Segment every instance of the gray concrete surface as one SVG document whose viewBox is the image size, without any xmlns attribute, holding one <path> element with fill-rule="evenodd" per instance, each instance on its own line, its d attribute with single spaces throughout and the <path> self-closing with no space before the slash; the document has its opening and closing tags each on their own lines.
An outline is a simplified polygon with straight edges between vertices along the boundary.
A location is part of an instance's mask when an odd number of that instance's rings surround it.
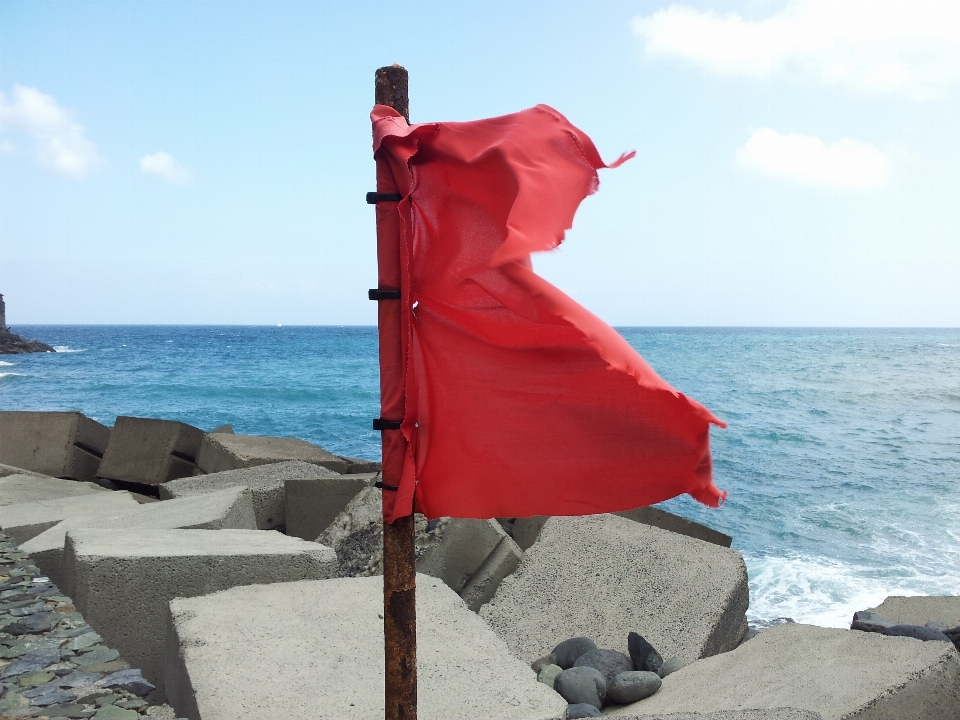
<svg viewBox="0 0 960 720">
<path fill-rule="evenodd" d="M 375 473 L 352 474 L 315 478 L 293 478 L 285 480 L 283 490 L 285 513 L 286 534 L 307 540 L 315 540 L 336 518 L 362 489 L 373 485 L 379 475 Z"/>
<path fill-rule="evenodd" d="M 56 478 L 32 474 L 11 474 L 0 478 L 0 506 L 14 505 L 108 492 L 95 483 Z"/>
<path fill-rule="evenodd" d="M 960 626 L 960 596 L 888 596 L 880 605 L 869 610 L 897 623 L 904 624 L 923 625 L 930 621 L 938 621 L 946 623 L 950 628 Z"/>
<path fill-rule="evenodd" d="M 342 474 L 354 474 L 379 473 L 382 468 L 381 462 L 376 461 L 350 457 L 346 456 L 336 456 L 347 464 Z"/>
<path fill-rule="evenodd" d="M 176 421 L 121 416 L 117 418 L 97 475 L 110 480 L 148 485 L 158 485 L 176 478 L 190 476 L 195 472 L 197 455 L 204 431 L 190 425 Z"/>
<path fill-rule="evenodd" d="M 291 720 L 343 720 L 383 718 L 383 613 L 382 577 L 367 577 L 240 587 L 202 597 L 171 601 L 171 624 L 167 636 L 164 671 L 168 700 L 179 715 L 196 720 L 227 720 L 255 718 L 283 718 Z M 532 670 L 510 654 L 503 642 L 438 579 L 417 575 L 418 655 L 418 716 L 421 720 L 564 719 L 567 703 L 537 680 Z"/>
<path fill-rule="evenodd" d="M 258 530 L 286 529 L 286 510 L 284 496 L 284 485 L 287 480 L 309 480 L 338 477 L 334 472 L 314 464 L 301 461 L 286 461 L 174 480 L 159 487 L 161 500 L 190 497 L 229 487 L 247 487 L 251 490 L 253 506 Z M 314 540 L 316 536 L 306 539 Z"/>
<path fill-rule="evenodd" d="M 705 541 L 724 547 L 731 547 L 732 537 L 701 524 L 655 507 L 642 507 L 633 510 L 616 513 L 616 515 L 638 522 Z"/>
<path fill-rule="evenodd" d="M 336 556 L 329 548 L 276 533 L 253 530 L 153 530 L 81 529 L 67 532 L 63 563 L 63 589 L 90 625 L 103 637 L 105 644 L 118 650 L 126 661 L 139 668 L 156 687 L 150 698 L 159 702 L 164 699 L 162 663 L 169 601 L 177 597 L 195 597 L 242 585 L 331 578 L 336 570 Z"/>
<path fill-rule="evenodd" d="M 32 477 L 36 477 L 47 478 L 51 476 L 42 473 L 38 473 L 14 466 L 0 463 L 0 478 L 4 478 L 13 475 L 22 475 Z"/>
<path fill-rule="evenodd" d="M 0 463 L 55 477 L 69 478 L 84 481 L 94 481 L 111 433 L 110 429 L 77 412 L 53 412 L 5 411 L 0 413 Z"/>
<path fill-rule="evenodd" d="M 131 499 L 134 508 L 111 513 L 99 512 L 81 517 L 69 517 L 21 545 L 21 549 L 29 554 L 36 564 L 59 586 L 63 585 L 62 560 L 66 534 L 69 530 L 89 528 L 134 529 L 256 529 L 249 489 L 242 487 L 234 487 L 197 496 L 142 505 Z"/>
<path fill-rule="evenodd" d="M 629 631 L 639 632 L 665 657 L 678 656 L 689 661 L 734 649 L 747 629 L 745 614 L 749 599 L 746 570 L 742 557 L 736 551 L 611 515 L 552 518 L 545 524 L 536 543 L 528 549 L 516 572 L 503 580 L 492 601 L 482 607 L 479 612 L 520 658 L 530 662 L 550 652 L 559 642 L 573 637 L 588 636 L 601 648 L 626 651 Z"/>
<path fill-rule="evenodd" d="M 0 530 L 10 537 L 17 544 L 21 545 L 40 535 L 66 520 L 95 525 L 105 518 L 136 510 L 140 507 L 131 494 L 123 491 L 113 492 L 103 490 L 89 494 L 56 499 L 44 499 L 33 502 L 0 506 Z"/>
<path fill-rule="evenodd" d="M 922 642 L 914 639 L 796 624 L 781 624 L 765 630 L 736 650 L 693 663 L 666 677 L 658 694 L 637 703 L 608 711 L 609 716 L 646 717 L 673 712 L 714 712 L 787 707 L 819 713 L 826 720 L 943 720 L 960 717 L 960 656 L 949 642 Z"/>
<path fill-rule="evenodd" d="M 198 458 L 198 465 L 203 472 L 212 473 L 292 460 L 300 460 L 325 467 L 339 474 L 346 474 L 351 464 L 318 446 L 296 438 L 222 434 L 218 433 L 204 435 Z"/>
<path fill-rule="evenodd" d="M 816 712 L 786 708 L 769 708 L 760 710 L 746 710 L 699 713 L 675 713 L 648 715 L 641 716 L 637 715 L 623 716 L 624 720 L 673 720 L 823 720 L 823 716 Z"/>
</svg>

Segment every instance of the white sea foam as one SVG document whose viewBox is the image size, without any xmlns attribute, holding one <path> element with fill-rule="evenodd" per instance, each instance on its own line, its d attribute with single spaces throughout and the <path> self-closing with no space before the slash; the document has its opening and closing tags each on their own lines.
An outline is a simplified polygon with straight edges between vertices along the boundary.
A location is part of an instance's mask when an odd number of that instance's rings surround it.
<svg viewBox="0 0 960 720">
<path fill-rule="evenodd" d="M 84 349 L 73 349 L 67 346 L 59 345 L 55 345 L 57 346 L 53 346 L 54 350 L 58 353 L 69 353 L 84 352 Z"/>
<path fill-rule="evenodd" d="M 827 627 L 849 627 L 854 612 L 878 605 L 889 595 L 960 594 L 960 578 L 951 573 L 924 575 L 917 572 L 901 577 L 878 573 L 875 567 L 859 566 L 835 559 L 799 556 L 789 557 L 752 557 L 745 555 L 750 581 L 750 607 L 747 614 L 750 622 L 765 621 L 787 616 L 799 622 Z"/>
<path fill-rule="evenodd" d="M 4 361 L 0 361 L 0 366 L 15 366 L 16 364 L 17 363 L 13 363 Z"/>
<path fill-rule="evenodd" d="M 22 373 L 6 372 L 0 372 L 0 379 L 11 376 L 24 376 L 26 375 Z"/>
</svg>

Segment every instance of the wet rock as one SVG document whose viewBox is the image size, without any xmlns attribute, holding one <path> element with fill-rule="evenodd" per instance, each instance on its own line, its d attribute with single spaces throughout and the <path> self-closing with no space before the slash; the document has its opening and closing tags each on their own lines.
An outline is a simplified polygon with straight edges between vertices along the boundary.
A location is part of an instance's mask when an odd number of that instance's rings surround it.
<svg viewBox="0 0 960 720">
<path fill-rule="evenodd" d="M 583 654 L 576 661 L 573 667 L 593 667 L 601 673 L 607 687 L 619 673 L 634 670 L 633 663 L 627 655 L 619 651 L 604 649 L 596 649 Z"/>
<path fill-rule="evenodd" d="M 660 689 L 662 681 L 657 673 L 649 671 L 629 671 L 619 673 L 608 685 L 606 703 L 624 705 L 639 701 L 652 695 Z"/>
<path fill-rule="evenodd" d="M 550 665 L 544 665 L 538 674 L 537 681 L 545 684 L 552 689 L 554 689 L 555 679 L 564 670 L 557 665 L 552 664 Z"/>
<path fill-rule="evenodd" d="M 584 703 L 568 704 L 567 718 L 570 720 L 585 718 L 602 717 L 602 713 L 597 708 L 590 704 Z"/>
<path fill-rule="evenodd" d="M 915 625 L 900 624 L 891 626 L 881 631 L 881 634 L 889 636 L 901 636 L 913 638 L 924 641 L 939 641 L 952 642 L 950 638 L 942 632 L 936 631 L 923 626 Z"/>
<path fill-rule="evenodd" d="M 590 704 L 599 710 L 606 695 L 606 686 L 603 675 L 595 668 L 588 666 L 580 666 L 565 670 L 558 675 L 554 682 L 554 688 L 569 704 Z"/>
<path fill-rule="evenodd" d="M 850 629 L 868 632 L 881 632 L 885 629 L 891 627 L 897 623 L 876 613 L 868 611 L 859 611 L 854 613 Z"/>
<path fill-rule="evenodd" d="M 628 649 L 633 666 L 631 669 L 638 671 L 646 671 L 655 673 L 661 675 L 663 664 L 663 659 L 653 646 L 644 638 L 636 632 L 630 632 L 628 635 Z"/>
<path fill-rule="evenodd" d="M 145 696 L 156 687 L 145 679 L 144 679 L 139 669 L 128 669 L 119 671 L 110 675 L 103 680 L 102 686 L 109 689 L 118 688 L 124 690 L 139 696 Z"/>
<path fill-rule="evenodd" d="M 556 658 L 556 664 L 565 669 L 571 668 L 579 657 L 585 653 L 597 649 L 596 644 L 588 638 L 584 637 L 576 637 L 564 641 L 559 644 L 553 649 L 552 653 Z"/>
</svg>

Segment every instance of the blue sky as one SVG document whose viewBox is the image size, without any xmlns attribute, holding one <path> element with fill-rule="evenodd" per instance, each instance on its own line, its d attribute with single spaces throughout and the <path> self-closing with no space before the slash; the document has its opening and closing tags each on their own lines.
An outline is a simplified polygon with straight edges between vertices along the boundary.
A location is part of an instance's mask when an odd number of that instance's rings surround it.
<svg viewBox="0 0 960 720">
<path fill-rule="evenodd" d="M 56 2 L 5 0 L 0 6 L 0 281 L 10 323 L 151 323 L 374 324 L 376 310 L 364 295 L 375 282 L 373 213 L 362 198 L 373 186 L 369 120 L 375 68 L 398 61 L 410 70 L 412 121 L 464 120 L 512 112 L 542 102 L 554 106 L 590 135 L 606 159 L 635 148 L 638 158 L 601 175 L 601 192 L 585 200 L 561 250 L 535 259 L 537 271 L 615 325 L 959 326 L 960 305 L 960 3 L 752 2 L 737 3 L 579 2 Z"/>
</svg>

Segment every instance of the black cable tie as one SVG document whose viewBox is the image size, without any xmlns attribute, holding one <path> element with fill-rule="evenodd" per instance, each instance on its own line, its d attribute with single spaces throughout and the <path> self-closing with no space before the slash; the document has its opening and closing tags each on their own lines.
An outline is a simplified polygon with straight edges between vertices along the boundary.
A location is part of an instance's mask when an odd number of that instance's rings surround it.
<svg viewBox="0 0 960 720">
<path fill-rule="evenodd" d="M 366 195 L 366 200 L 367 204 L 376 204 L 382 202 L 400 202 L 403 198 L 401 193 L 388 193 L 368 192 Z"/>
<path fill-rule="evenodd" d="M 398 490 L 398 486 L 385 484 L 382 482 L 378 481 L 373 485 L 378 489 L 385 490 L 394 491 Z"/>
<path fill-rule="evenodd" d="M 373 429 L 377 431 L 399 429 L 401 428 L 402 421 L 396 420 L 385 420 L 381 418 L 377 418 L 373 420 Z"/>
<path fill-rule="evenodd" d="M 401 297 L 401 291 L 397 289 L 370 289 L 368 292 L 368 298 L 375 301 L 386 300 L 399 300 Z"/>
</svg>

